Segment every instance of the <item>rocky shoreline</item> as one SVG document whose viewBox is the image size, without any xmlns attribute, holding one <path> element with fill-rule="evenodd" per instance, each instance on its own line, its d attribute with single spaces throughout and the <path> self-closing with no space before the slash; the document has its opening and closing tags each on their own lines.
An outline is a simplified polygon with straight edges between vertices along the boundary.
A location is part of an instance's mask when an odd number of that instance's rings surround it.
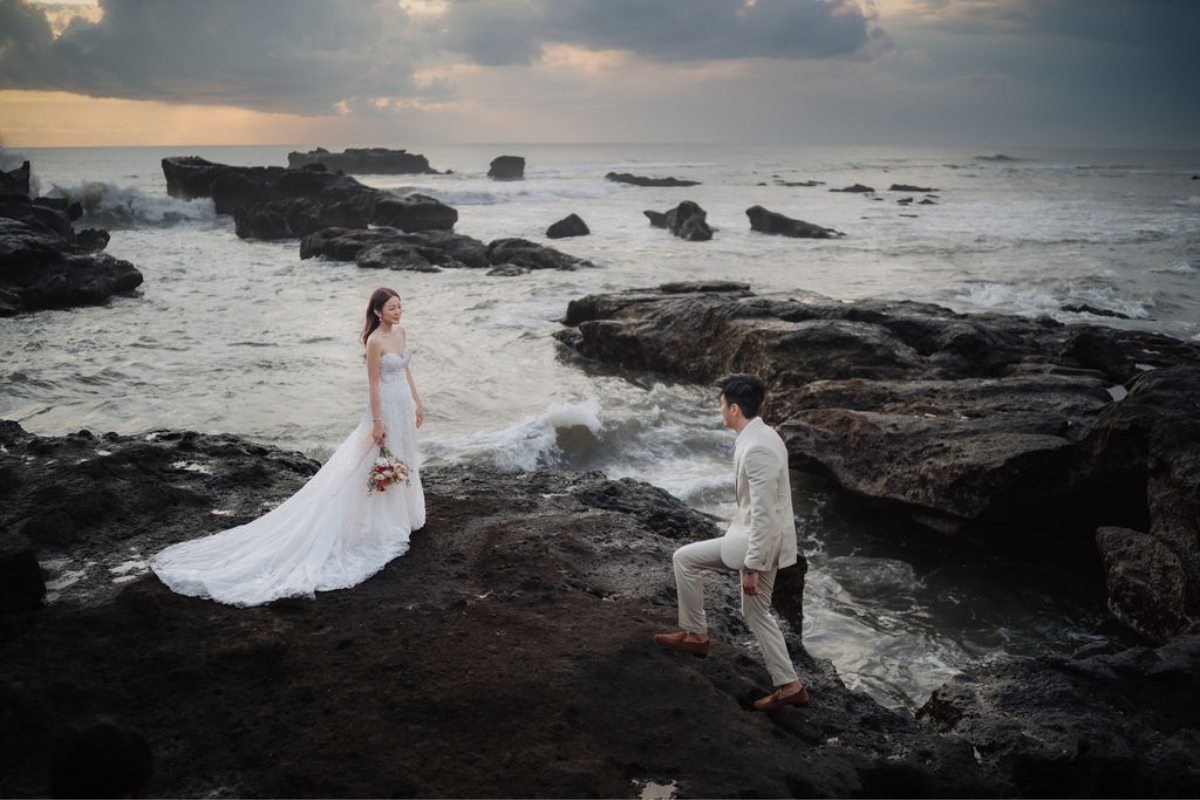
<svg viewBox="0 0 1200 800">
<path fill-rule="evenodd" d="M 651 633 L 675 625 L 669 554 L 679 543 L 714 535 L 715 523 L 648 484 L 571 472 L 510 473 L 471 467 L 435 467 L 424 472 L 429 515 L 410 552 L 355 589 L 243 610 L 174 595 L 144 571 L 144 558 L 169 543 L 238 524 L 292 493 L 318 466 L 312 460 L 230 436 L 175 432 L 37 437 L 6 421 L 0 426 L 5 586 L 27 553 L 50 574 L 52 602 L 4 606 L 0 693 L 8 721 L 0 754 L 0 794 L 37 797 L 45 791 L 46 748 L 57 727 L 84 713 L 115 713 L 144 732 L 157 756 L 151 793 L 163 796 L 338 796 L 633 797 L 646 784 L 674 785 L 681 796 L 1192 796 L 1200 782 L 1195 729 L 1200 636 L 1191 631 L 1156 649 L 1095 646 L 1075 657 L 1025 659 L 981 676 L 964 676 L 939 689 L 915 717 L 845 688 L 831 662 L 813 660 L 794 633 L 802 616 L 803 563 L 778 591 L 790 649 L 814 696 L 810 706 L 763 715 L 746 710 L 770 683 L 740 617 L 733 581 L 711 581 L 709 609 L 718 648 L 704 661 L 654 649 Z"/>
<path fill-rule="evenodd" d="M 19 169 L 0 173 L 0 318 L 43 310 L 103 304 L 115 295 L 132 293 L 144 281 L 141 272 L 130 263 L 102 252 L 110 240 L 109 232 L 98 229 L 75 230 L 73 223 L 83 215 L 82 206 L 58 198 L 30 197 L 30 164 L 27 160 Z"/>
<path fill-rule="evenodd" d="M 870 508 L 944 535 L 947 549 L 968 545 L 1060 566 L 1064 580 L 1103 580 L 1111 612 L 1142 644 L 1098 643 L 1066 656 L 1026 658 L 947 682 L 913 715 L 847 689 L 832 663 L 812 658 L 801 641 L 805 563 L 782 574 L 776 600 L 793 656 L 815 699 L 808 707 L 763 715 L 748 710 L 770 684 L 741 616 L 735 583 L 715 579 L 708 590 L 715 654 L 705 662 L 655 650 L 650 634 L 677 626 L 669 554 L 681 543 L 718 534 L 717 523 L 648 484 L 586 472 L 507 472 L 461 465 L 424 471 L 429 517 L 410 552 L 355 589 L 242 610 L 173 595 L 146 570 L 146 557 L 172 543 L 247 522 L 295 492 L 320 466 L 309 458 L 232 436 L 173 431 L 36 436 L 0 419 L 0 703 L 7 721 L 0 757 L 0 796 L 43 796 L 49 742 L 58 728 L 86 713 L 116 714 L 145 732 L 158 759 L 151 793 L 168 796 L 636 796 L 645 784 L 673 785 L 681 796 L 1197 796 L 1200 785 L 1200 347 L 1163 336 L 1041 319 L 959 314 L 923 303 L 755 297 L 748 284 L 675 283 L 574 300 L 563 321 L 563 353 L 676 380 L 707 382 L 733 370 L 760 373 L 772 391 L 765 415 L 786 439 L 793 468 L 817 473 Z M 488 268 L 493 276 L 594 265 L 522 238 L 483 242 L 451 232 L 458 213 L 428 197 L 399 198 L 318 166 L 299 169 L 227 167 L 197 159 L 165 159 L 163 165 L 172 197 L 210 196 L 245 238 L 301 238 L 300 255 L 393 269 Z M 51 283 L 100 287 L 104 231 L 73 231 L 72 208 L 5 194 L 1 224 L 42 227 L 3 237 L 52 260 L 86 260 L 93 280 L 48 270 Z M 703 209 L 689 202 L 647 217 L 685 239 L 711 239 Z M 841 234 L 756 207 L 747 211 L 754 231 L 820 239 Z M 135 268 L 118 261 L 116 286 L 67 303 L 99 302 L 142 281 Z M 30 291 L 12 301 L 0 285 L 0 315 L 39 308 Z"/>
<path fill-rule="evenodd" d="M 771 399 L 764 416 L 778 427 L 788 445 L 792 468 L 823 474 L 845 491 L 950 536 L 973 539 L 996 551 L 1090 567 L 1104 560 L 1111 611 L 1151 642 L 1165 643 L 1200 615 L 1200 346 L 1148 333 L 996 315 L 961 315 L 936 306 L 904 302 L 771 299 L 755 297 L 746 284 L 670 284 L 653 289 L 585 297 L 571 302 L 558 339 L 584 356 L 626 368 L 705 382 L 730 372 L 753 372 L 768 382 Z"/>
</svg>

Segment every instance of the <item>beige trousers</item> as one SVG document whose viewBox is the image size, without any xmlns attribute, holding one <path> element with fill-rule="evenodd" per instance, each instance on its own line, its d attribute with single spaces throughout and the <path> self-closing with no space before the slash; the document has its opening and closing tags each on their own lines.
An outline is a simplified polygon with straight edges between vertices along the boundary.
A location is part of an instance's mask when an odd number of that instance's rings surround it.
<svg viewBox="0 0 1200 800">
<path fill-rule="evenodd" d="M 703 592 L 703 574 L 704 570 L 730 572 L 720 556 L 721 538 L 716 538 L 683 546 L 675 551 L 673 560 L 676 580 L 680 627 L 690 632 L 700 634 L 708 633 Z M 762 651 L 765 663 L 775 686 L 780 686 L 798 680 L 782 632 L 770 611 L 776 569 L 760 573 L 758 585 L 762 593 L 757 596 L 742 595 L 742 612 L 744 619 L 755 635 Z M 739 571 L 739 589 L 742 575 Z"/>
</svg>

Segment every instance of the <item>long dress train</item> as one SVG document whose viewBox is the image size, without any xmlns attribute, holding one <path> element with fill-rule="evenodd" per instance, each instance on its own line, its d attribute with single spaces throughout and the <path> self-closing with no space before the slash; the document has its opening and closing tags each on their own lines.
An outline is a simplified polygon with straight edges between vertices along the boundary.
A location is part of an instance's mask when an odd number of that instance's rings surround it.
<svg viewBox="0 0 1200 800">
<path fill-rule="evenodd" d="M 380 396 L 389 452 L 409 465 L 409 484 L 394 484 L 382 492 L 367 493 L 367 476 L 378 450 L 372 439 L 373 418 L 369 406 L 358 426 L 303 488 L 275 509 L 247 524 L 166 548 L 150 559 L 150 567 L 172 591 L 238 606 L 255 606 L 285 597 L 313 597 L 314 592 L 348 588 L 362 582 L 408 550 L 410 533 L 425 525 L 425 506 L 417 459 L 415 403 L 405 372 L 412 356 L 406 348 L 403 354 L 385 353 L 381 361 Z"/>
</svg>

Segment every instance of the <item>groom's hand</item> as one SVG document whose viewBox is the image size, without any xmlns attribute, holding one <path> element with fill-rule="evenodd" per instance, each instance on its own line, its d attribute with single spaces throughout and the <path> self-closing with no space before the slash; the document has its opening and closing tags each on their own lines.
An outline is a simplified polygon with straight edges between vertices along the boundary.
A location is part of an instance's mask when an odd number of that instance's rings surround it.
<svg viewBox="0 0 1200 800">
<path fill-rule="evenodd" d="M 756 596 L 762 593 L 758 586 L 758 573 L 755 571 L 747 571 L 743 573 L 742 584 L 744 593 L 751 596 Z"/>
</svg>

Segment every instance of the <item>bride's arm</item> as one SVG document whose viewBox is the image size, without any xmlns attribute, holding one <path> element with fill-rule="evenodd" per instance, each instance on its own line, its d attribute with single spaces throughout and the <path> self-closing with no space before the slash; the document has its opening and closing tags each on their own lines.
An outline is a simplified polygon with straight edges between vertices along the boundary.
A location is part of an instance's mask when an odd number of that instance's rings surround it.
<svg viewBox="0 0 1200 800">
<path fill-rule="evenodd" d="M 423 413 L 423 407 L 418 393 L 415 384 L 410 368 L 406 367 L 406 375 L 416 407 L 416 425 L 418 428 L 422 425 L 424 416 Z"/>
<path fill-rule="evenodd" d="M 373 422 L 372 438 L 378 446 L 383 446 L 386 433 L 382 419 L 382 408 L 380 394 L 380 378 L 381 346 L 377 340 L 371 339 L 368 341 L 366 357 L 369 387 L 369 399 Z"/>
</svg>

